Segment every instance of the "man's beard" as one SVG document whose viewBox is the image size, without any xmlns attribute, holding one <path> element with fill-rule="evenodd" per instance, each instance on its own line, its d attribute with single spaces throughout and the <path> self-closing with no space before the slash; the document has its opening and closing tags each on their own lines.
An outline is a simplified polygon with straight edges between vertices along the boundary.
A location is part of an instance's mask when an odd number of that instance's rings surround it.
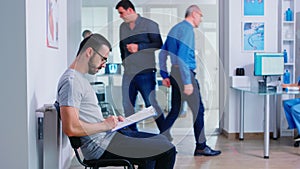
<svg viewBox="0 0 300 169">
<path fill-rule="evenodd" d="M 88 74 L 95 75 L 97 72 L 98 74 L 98 72 L 101 68 L 101 66 L 98 67 L 93 64 L 93 59 L 95 56 L 94 54 L 90 59 L 88 63 L 88 69 L 89 67 L 88 72 Z M 98 69 L 98 71 L 95 70 Z"/>
</svg>

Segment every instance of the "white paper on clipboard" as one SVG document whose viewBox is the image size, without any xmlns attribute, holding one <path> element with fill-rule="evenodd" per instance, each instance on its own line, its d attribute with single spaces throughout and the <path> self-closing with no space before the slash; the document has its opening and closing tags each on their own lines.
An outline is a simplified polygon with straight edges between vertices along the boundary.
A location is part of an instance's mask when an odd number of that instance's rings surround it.
<svg viewBox="0 0 300 169">
<path fill-rule="evenodd" d="M 142 110 L 137 112 L 130 116 L 126 117 L 124 121 L 123 122 L 119 122 L 117 126 L 113 129 L 112 128 L 111 132 L 116 131 L 127 126 L 132 124 L 146 119 L 157 115 L 155 108 L 153 106 L 149 106 L 151 107 L 148 107 Z"/>
</svg>

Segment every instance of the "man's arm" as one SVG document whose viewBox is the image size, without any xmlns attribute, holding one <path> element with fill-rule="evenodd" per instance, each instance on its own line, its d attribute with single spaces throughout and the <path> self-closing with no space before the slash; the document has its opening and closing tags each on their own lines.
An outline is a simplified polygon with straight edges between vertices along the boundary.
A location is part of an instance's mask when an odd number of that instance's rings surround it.
<svg viewBox="0 0 300 169">
<path fill-rule="evenodd" d="M 124 24 L 121 24 L 120 28 L 119 29 L 119 39 L 120 37 L 119 43 L 119 47 L 122 61 L 124 60 L 126 56 L 125 55 L 125 51 L 126 45 L 125 47 L 124 40 L 125 34 L 123 30 L 124 30 Z"/>
<path fill-rule="evenodd" d="M 162 45 L 162 41 L 161 37 L 159 33 L 148 33 L 148 37 L 150 41 L 150 43 L 139 43 L 138 46 L 138 50 L 149 49 L 160 49 Z"/>
<path fill-rule="evenodd" d="M 121 117 L 111 116 L 106 119 L 102 122 L 96 123 L 87 123 L 79 119 L 79 111 L 77 108 L 68 106 L 61 106 L 60 109 L 61 114 L 62 126 L 64 133 L 68 136 L 84 136 L 93 134 L 101 132 L 105 132 L 110 130 L 116 127 L 117 123 L 124 120 L 125 119 Z"/>
<path fill-rule="evenodd" d="M 297 84 L 299 83 L 293 83 L 291 84 L 282 84 L 282 88 L 293 87 L 299 87 L 300 88 L 300 86 Z"/>
<path fill-rule="evenodd" d="M 124 45 L 122 40 L 120 40 L 119 45 L 120 52 L 122 61 L 125 59 L 125 54 Z"/>
<path fill-rule="evenodd" d="M 179 68 L 182 80 L 184 84 L 184 89 L 183 93 L 187 95 L 191 95 L 192 94 L 194 89 L 193 88 L 191 76 L 191 71 L 188 64 L 189 64 L 190 60 L 191 59 L 195 59 L 189 55 L 193 55 L 190 53 L 195 51 L 191 50 L 192 46 L 191 38 L 192 40 L 193 38 L 193 32 L 188 31 L 186 32 L 181 31 L 181 39 L 179 39 L 178 54 L 177 52 L 178 58 L 178 60 Z"/>
<path fill-rule="evenodd" d="M 160 33 L 159 27 L 157 23 L 152 22 L 147 25 L 148 33 L 147 33 L 150 43 L 139 43 L 138 46 L 138 50 L 149 49 L 159 49 L 161 48 L 163 43 L 162 40 Z"/>
<path fill-rule="evenodd" d="M 169 75 L 168 74 L 167 67 L 166 63 L 168 55 L 167 46 L 166 48 L 168 40 L 169 39 L 167 39 L 161 50 L 159 54 L 159 60 L 160 74 L 163 79 L 162 84 L 167 87 L 170 87 L 171 84 L 170 83 Z"/>
</svg>

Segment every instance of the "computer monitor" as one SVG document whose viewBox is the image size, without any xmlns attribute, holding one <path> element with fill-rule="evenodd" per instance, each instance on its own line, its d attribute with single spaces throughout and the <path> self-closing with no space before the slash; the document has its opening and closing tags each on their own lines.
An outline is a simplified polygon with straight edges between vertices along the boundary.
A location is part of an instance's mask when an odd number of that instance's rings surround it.
<svg viewBox="0 0 300 169">
<path fill-rule="evenodd" d="M 119 63 L 107 63 L 105 69 L 105 74 L 121 74 L 121 64 Z"/>
<path fill-rule="evenodd" d="M 255 52 L 254 55 L 254 75 L 257 76 L 279 76 L 284 74 L 284 58 L 283 53 L 271 53 L 259 52 Z"/>
</svg>

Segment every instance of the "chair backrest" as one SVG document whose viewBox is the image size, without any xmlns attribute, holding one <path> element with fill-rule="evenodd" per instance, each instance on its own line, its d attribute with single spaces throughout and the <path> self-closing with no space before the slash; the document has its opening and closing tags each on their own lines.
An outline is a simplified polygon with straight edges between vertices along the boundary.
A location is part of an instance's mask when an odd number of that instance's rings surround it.
<svg viewBox="0 0 300 169">
<path fill-rule="evenodd" d="M 84 163 L 79 154 L 77 149 L 80 148 L 81 144 L 81 141 L 79 137 L 68 137 L 70 141 L 70 143 L 75 153 L 76 157 L 80 164 L 81 164 L 86 167 L 90 167 Z M 61 119 L 60 112 L 60 107 L 58 102 L 56 101 L 55 100 L 54 106 L 58 114 L 59 119 Z"/>
<path fill-rule="evenodd" d="M 81 144 L 82 146 L 81 141 L 79 137 L 69 137 L 70 142 L 73 149 L 77 149 L 80 148 Z M 60 109 L 59 104 L 57 101 L 55 101 L 54 106 L 58 114 L 59 119 L 61 119 L 60 113 Z"/>
</svg>

